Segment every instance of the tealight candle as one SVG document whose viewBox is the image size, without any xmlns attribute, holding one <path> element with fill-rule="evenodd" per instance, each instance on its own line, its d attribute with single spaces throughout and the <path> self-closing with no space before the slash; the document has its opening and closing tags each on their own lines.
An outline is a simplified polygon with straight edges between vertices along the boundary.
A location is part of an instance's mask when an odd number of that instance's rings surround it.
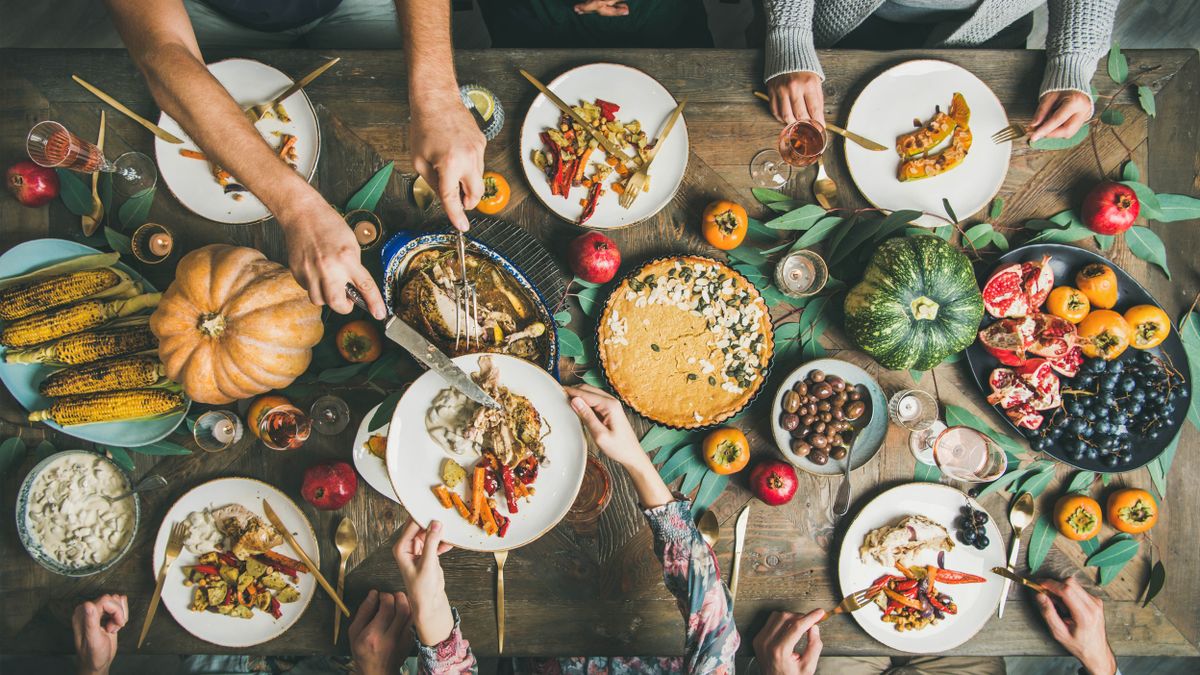
<svg viewBox="0 0 1200 675">
<path fill-rule="evenodd" d="M 173 248 L 173 239 L 167 232 L 160 232 L 151 236 L 148 247 L 151 253 L 158 256 L 165 257 L 169 255 Z"/>
<path fill-rule="evenodd" d="M 366 250 L 377 244 L 382 239 L 383 229 L 381 220 L 371 211 L 363 209 L 355 209 L 344 214 L 344 220 L 353 233 L 361 249 Z"/>
<path fill-rule="evenodd" d="M 828 273 L 824 260 L 813 251 L 803 249 L 789 254 L 778 262 L 775 272 L 775 282 L 780 291 L 792 297 L 803 297 L 810 296 L 822 290 L 827 281 Z"/>
<path fill-rule="evenodd" d="M 357 241 L 362 246 L 369 246 L 377 240 L 379 234 L 378 229 L 373 223 L 364 220 L 356 223 L 353 227 Z"/>
</svg>

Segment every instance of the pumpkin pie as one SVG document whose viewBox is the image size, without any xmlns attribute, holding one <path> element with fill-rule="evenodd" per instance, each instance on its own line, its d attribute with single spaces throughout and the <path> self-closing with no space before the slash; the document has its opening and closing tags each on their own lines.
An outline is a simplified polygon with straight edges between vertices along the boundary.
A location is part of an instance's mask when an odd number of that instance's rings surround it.
<svg viewBox="0 0 1200 675">
<path fill-rule="evenodd" d="M 737 414 L 753 399 L 763 384 L 773 350 L 771 324 L 766 304 L 756 289 L 745 278 L 722 263 L 704 257 L 684 256 L 653 260 L 623 280 L 608 299 L 598 326 L 598 353 L 604 372 L 615 393 L 636 412 L 656 422 L 679 428 L 698 428 L 717 424 Z"/>
</svg>

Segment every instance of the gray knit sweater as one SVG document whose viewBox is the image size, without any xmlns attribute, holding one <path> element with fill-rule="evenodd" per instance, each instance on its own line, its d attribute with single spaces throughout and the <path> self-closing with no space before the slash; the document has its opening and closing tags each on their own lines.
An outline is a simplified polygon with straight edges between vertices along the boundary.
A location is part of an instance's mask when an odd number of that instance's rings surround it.
<svg viewBox="0 0 1200 675">
<path fill-rule="evenodd" d="M 803 71 L 813 72 L 825 79 L 815 48 L 831 46 L 848 34 L 875 11 L 886 0 L 765 0 L 768 25 L 766 48 L 765 81 L 783 73 Z M 1097 61 L 1109 48 L 1114 17 L 1119 0 L 1049 0 L 1049 23 L 1046 48 L 1048 60 L 1040 91 L 1077 90 L 1087 93 Z M 983 0 L 974 12 L 937 45 L 943 47 L 968 47 L 982 43 L 1041 4 L 1046 0 Z"/>
</svg>

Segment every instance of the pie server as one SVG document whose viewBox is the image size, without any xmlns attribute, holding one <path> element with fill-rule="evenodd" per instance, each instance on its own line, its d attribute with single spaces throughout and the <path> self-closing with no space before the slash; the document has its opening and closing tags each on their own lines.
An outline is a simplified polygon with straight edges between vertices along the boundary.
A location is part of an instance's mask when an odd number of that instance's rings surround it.
<svg viewBox="0 0 1200 675">
<path fill-rule="evenodd" d="M 386 320 L 384 330 L 387 337 L 398 344 L 411 354 L 414 358 L 439 375 L 452 387 L 476 402 L 494 410 L 502 410 L 501 405 L 477 384 L 444 353 L 422 335 L 397 316 L 393 315 Z M 346 294 L 358 307 L 367 310 L 366 304 L 357 288 L 348 284 Z"/>
</svg>

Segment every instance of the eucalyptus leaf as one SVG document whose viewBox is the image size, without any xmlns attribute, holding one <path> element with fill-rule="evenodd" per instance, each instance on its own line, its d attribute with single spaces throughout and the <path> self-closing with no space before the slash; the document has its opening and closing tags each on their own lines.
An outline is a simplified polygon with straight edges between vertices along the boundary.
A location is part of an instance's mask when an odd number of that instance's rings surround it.
<svg viewBox="0 0 1200 675">
<path fill-rule="evenodd" d="M 945 212 L 949 217 L 953 223 L 957 224 L 959 220 L 952 207 L 950 202 L 949 202 L 948 198 L 942 198 L 942 204 Z"/>
<path fill-rule="evenodd" d="M 110 219 L 114 203 L 113 196 L 113 182 L 111 173 L 103 173 L 98 177 L 97 186 L 97 190 L 101 203 L 103 207 L 104 215 L 102 219 Z"/>
<path fill-rule="evenodd" d="M 368 363 L 356 363 L 345 366 L 323 370 L 317 377 L 318 382 L 330 384 L 335 383 L 343 383 L 355 377 L 366 370 L 372 364 Z"/>
<path fill-rule="evenodd" d="M 1004 449 L 1010 451 L 1014 454 L 1021 454 L 1022 446 L 1009 436 L 995 430 L 967 409 L 952 404 L 946 406 L 946 421 L 949 426 L 967 426 L 987 435 Z"/>
<path fill-rule="evenodd" d="M 673 447 L 677 446 L 685 440 L 691 433 L 684 430 L 673 429 L 663 426 L 655 425 L 643 436 L 640 442 L 644 450 L 649 451 L 661 447 Z"/>
<path fill-rule="evenodd" d="M 93 207 L 93 202 L 90 187 L 86 185 L 77 173 L 69 170 L 59 168 L 55 170 L 59 180 L 59 195 L 64 204 L 70 212 L 77 216 L 89 215 Z"/>
<path fill-rule="evenodd" d="M 1080 548 L 1084 553 L 1085 555 L 1090 556 L 1096 552 L 1099 547 L 1098 536 L 1096 536 L 1090 539 L 1081 541 L 1078 542 Z"/>
<path fill-rule="evenodd" d="M 1149 220 L 1158 220 L 1162 216 L 1161 205 L 1156 195 L 1151 188 L 1143 183 L 1133 180 L 1127 180 L 1120 183 L 1130 188 L 1134 191 L 1139 203 L 1139 214 Z"/>
<path fill-rule="evenodd" d="M 129 448 L 130 451 L 146 455 L 161 456 L 192 455 L 192 451 L 176 443 L 166 440 L 161 440 L 150 444 L 133 448 Z"/>
<path fill-rule="evenodd" d="M 781 213 L 785 213 L 796 209 L 807 204 L 807 201 L 796 199 L 789 200 L 772 202 L 766 205 L 770 210 Z"/>
<path fill-rule="evenodd" d="M 801 325 L 800 321 L 791 321 L 780 325 L 774 329 L 773 333 L 774 341 L 778 343 L 787 340 L 795 339 L 800 333 Z"/>
<path fill-rule="evenodd" d="M 564 310 L 558 312 L 553 315 L 553 319 L 559 327 L 565 327 L 569 325 L 572 320 L 572 316 L 569 310 L 564 309 Z"/>
<path fill-rule="evenodd" d="M 584 288 L 577 293 L 576 297 L 581 309 L 586 316 L 593 317 L 597 308 L 598 302 L 597 298 L 601 287 Z"/>
<path fill-rule="evenodd" d="M 1064 229 L 1048 229 L 1043 231 L 1036 236 L 1030 239 L 1028 243 L 1068 243 L 1078 241 L 1092 236 L 1092 231 L 1084 225 L 1080 223 L 1072 223 Z"/>
<path fill-rule="evenodd" d="M 121 206 L 118 212 L 118 220 L 124 230 L 130 232 L 147 222 L 149 212 L 156 193 L 155 188 L 147 188 L 128 198 Z"/>
<path fill-rule="evenodd" d="M 586 288 L 593 288 L 602 286 L 603 284 L 587 281 L 577 276 L 572 279 L 571 283 Z"/>
<path fill-rule="evenodd" d="M 863 244 L 872 239 L 880 232 L 882 227 L 889 221 L 886 217 L 881 219 L 861 219 L 856 226 L 848 226 L 843 229 L 839 238 L 831 245 L 829 253 L 829 266 L 835 266 L 852 253 L 860 249 Z M 900 221 L 900 225 L 904 226 L 904 221 Z"/>
<path fill-rule="evenodd" d="M 381 376 L 396 375 L 397 368 L 402 358 L 401 352 L 394 350 L 386 353 L 371 364 L 366 373 L 366 381 L 371 382 Z"/>
<path fill-rule="evenodd" d="M 1050 151 L 1068 149 L 1078 145 L 1086 138 L 1090 130 L 1090 124 L 1084 124 L 1074 135 L 1069 138 L 1043 138 L 1030 142 L 1029 145 L 1033 149 L 1041 151 Z"/>
<path fill-rule="evenodd" d="M 730 476 L 716 473 L 712 471 L 707 471 L 704 476 L 693 502 L 691 512 L 693 516 L 701 511 L 708 509 L 711 505 L 721 495 L 729 481 Z"/>
<path fill-rule="evenodd" d="M 1093 235 L 1097 245 L 1100 250 L 1106 252 L 1110 250 L 1116 239 L 1115 235 Z"/>
<path fill-rule="evenodd" d="M 770 285 L 771 281 L 766 272 L 760 268 L 749 264 L 734 264 L 733 269 L 743 275 L 752 285 L 761 290 Z"/>
<path fill-rule="evenodd" d="M 111 227 L 103 227 L 103 234 L 109 246 L 113 251 L 124 255 L 128 255 L 132 253 L 131 240 L 129 236 L 125 235 Z"/>
<path fill-rule="evenodd" d="M 1200 312 L 1191 311 L 1181 318 L 1179 335 L 1189 361 L 1190 379 L 1193 388 L 1187 418 L 1196 428 L 1200 430 L 1200 385 L 1196 384 L 1200 382 Z"/>
<path fill-rule="evenodd" d="M 827 216 L 826 211 L 818 205 L 809 204 L 784 214 L 764 223 L 766 227 L 778 230 L 807 230 L 815 225 L 818 221 Z"/>
<path fill-rule="evenodd" d="M 828 216 L 821 219 L 814 224 L 798 238 L 791 250 L 798 250 L 808 248 L 824 240 L 830 233 L 835 228 L 842 224 L 844 219 L 837 216 Z"/>
<path fill-rule="evenodd" d="M 798 303 L 798 299 L 787 296 L 782 293 L 773 286 L 768 285 L 759 289 L 762 296 L 769 306 L 775 306 L 781 304 L 790 304 L 798 306 L 803 306 Z"/>
<path fill-rule="evenodd" d="M 1086 561 L 1086 565 L 1100 567 L 1122 564 L 1127 562 L 1135 556 L 1139 548 L 1138 540 L 1130 538 L 1121 538 L 1117 535 L 1098 551 L 1090 555 Z"/>
<path fill-rule="evenodd" d="M 111 446 L 98 446 L 105 448 L 112 461 L 126 471 L 131 472 L 135 471 L 135 465 L 133 459 L 125 449 Z"/>
<path fill-rule="evenodd" d="M 26 448 L 23 440 L 18 437 L 12 437 L 0 444 L 0 476 L 5 475 L 8 470 L 13 466 L 18 465 L 23 459 L 26 453 Z"/>
<path fill-rule="evenodd" d="M 1142 604 L 1143 608 L 1147 607 L 1152 600 L 1156 597 L 1165 585 L 1166 577 L 1166 571 L 1161 559 L 1153 565 L 1145 588 L 1142 595 L 1143 599 Z"/>
<path fill-rule="evenodd" d="M 1031 474 L 1031 469 L 1027 467 L 1025 468 L 1020 468 L 1010 471 L 999 478 L 980 489 L 976 496 L 977 499 L 981 498 L 992 492 L 997 492 L 1015 483 L 1019 479 Z"/>
<path fill-rule="evenodd" d="M 373 432 L 390 423 L 396 408 L 404 392 L 402 391 L 396 391 L 384 398 L 368 424 L 368 432 Z"/>
<path fill-rule="evenodd" d="M 1122 167 L 1122 179 L 1126 181 L 1140 181 L 1140 170 L 1136 163 L 1132 160 L 1127 160 Z"/>
<path fill-rule="evenodd" d="M 801 351 L 802 357 L 805 361 L 809 361 L 823 358 L 827 355 L 827 351 L 819 340 L 820 335 L 811 335 L 804 343 Z"/>
<path fill-rule="evenodd" d="M 943 239 L 944 240 L 949 242 L 952 237 L 954 232 L 954 228 L 952 224 L 947 224 L 942 226 L 934 228 L 931 231 L 933 235 Z M 926 232 L 927 235 L 930 232 Z"/>
<path fill-rule="evenodd" d="M 909 226 L 918 218 L 922 215 L 920 211 L 912 210 L 898 210 L 888 214 L 883 220 L 878 228 L 874 237 L 874 241 L 881 241 L 889 237 L 901 229 Z"/>
<path fill-rule="evenodd" d="M 766 227 L 762 221 L 754 218 L 748 218 L 747 222 L 748 224 L 747 228 L 748 238 L 752 240 L 765 243 L 776 241 L 778 233 L 774 230 Z"/>
<path fill-rule="evenodd" d="M 993 231 L 991 239 L 991 243 L 995 245 L 1000 251 L 1005 252 L 1009 250 L 1010 246 L 1008 239 L 1004 234 L 998 231 Z"/>
<path fill-rule="evenodd" d="M 1111 126 L 1121 126 L 1125 121 L 1125 117 L 1120 111 L 1114 108 L 1110 108 L 1103 111 L 1100 116 L 1100 121 Z"/>
<path fill-rule="evenodd" d="M 1139 104 L 1149 117 L 1156 118 L 1156 109 L 1155 96 L 1153 91 L 1150 87 L 1143 85 L 1137 86 L 1138 100 Z"/>
<path fill-rule="evenodd" d="M 1188 220 L 1200 218 L 1200 199 L 1186 195 L 1166 193 L 1157 195 L 1160 211 L 1159 216 L 1154 219 L 1160 222 L 1173 222 L 1183 220 Z"/>
<path fill-rule="evenodd" d="M 1107 69 L 1110 77 L 1116 84 L 1122 84 L 1128 79 L 1128 63 L 1126 57 L 1121 51 L 1118 42 L 1114 41 L 1110 48 L 1107 60 Z"/>
<path fill-rule="evenodd" d="M 659 471 L 663 481 L 669 484 L 674 480 L 688 471 L 703 465 L 696 451 L 697 447 L 695 444 L 690 444 L 666 461 Z"/>
<path fill-rule="evenodd" d="M 1079 471 L 1074 474 L 1065 491 L 1068 493 L 1073 493 L 1088 494 L 1091 486 L 1095 479 L 1096 473 L 1092 471 Z"/>
<path fill-rule="evenodd" d="M 1004 203 L 1004 199 L 1000 197 L 996 197 L 993 201 L 990 208 L 988 218 L 993 221 L 999 218 L 1003 211 Z"/>
<path fill-rule="evenodd" d="M 753 188 L 751 191 L 755 198 L 762 204 L 767 205 L 777 202 L 788 201 L 793 198 L 776 190 L 764 188 Z"/>
<path fill-rule="evenodd" d="M 1165 501 L 1167 490 L 1167 476 L 1178 450 L 1181 434 L 1177 434 L 1156 459 L 1147 465 L 1152 481 L 1160 499 Z"/>
<path fill-rule="evenodd" d="M 604 377 L 598 369 L 589 369 L 580 376 L 583 381 L 598 388 L 607 390 L 608 386 Z"/>
<path fill-rule="evenodd" d="M 1114 474 L 1106 473 L 1101 475 L 1101 479 L 1103 487 L 1108 487 L 1112 480 Z"/>
<path fill-rule="evenodd" d="M 1057 530 L 1047 514 L 1042 513 L 1036 520 L 1029 542 L 1027 556 L 1027 564 L 1031 574 L 1036 572 L 1044 561 L 1058 534 Z"/>
<path fill-rule="evenodd" d="M 915 464 L 914 477 L 914 481 L 919 482 L 939 482 L 943 474 L 936 465 L 927 464 L 918 460 Z"/>
<path fill-rule="evenodd" d="M 660 448 L 654 454 L 652 461 L 655 464 L 661 464 L 665 462 L 678 452 L 683 450 L 687 446 L 678 445 L 676 446 L 664 446 Z"/>
<path fill-rule="evenodd" d="M 705 476 L 709 472 L 707 466 L 703 465 L 703 468 L 695 468 L 686 473 L 679 487 L 678 492 L 686 496 L 698 487 L 701 481 Z"/>
<path fill-rule="evenodd" d="M 386 188 L 394 170 L 394 162 L 390 161 L 376 172 L 347 202 L 345 208 L 347 212 L 360 209 L 374 212 Z"/>
<path fill-rule="evenodd" d="M 964 232 L 964 237 L 974 248 L 985 248 L 991 241 L 991 236 L 994 231 L 992 224 L 988 223 L 980 223 L 971 227 Z"/>
<path fill-rule="evenodd" d="M 1025 222 L 1024 228 L 1037 231 L 1066 229 L 1070 225 L 1069 223 L 1063 224 L 1057 223 L 1053 221 L 1045 219 L 1032 219 Z"/>
<path fill-rule="evenodd" d="M 576 359 L 577 361 L 585 355 L 585 349 L 582 341 L 578 335 L 572 330 L 566 327 L 562 327 L 557 330 L 559 346 L 559 354 L 564 357 L 571 357 Z"/>
<path fill-rule="evenodd" d="M 764 265 L 767 261 L 766 256 L 758 250 L 748 246 L 741 246 L 727 252 L 727 254 L 731 259 L 747 263 L 751 265 Z"/>
<path fill-rule="evenodd" d="M 923 375 L 923 371 L 913 370 L 910 369 L 909 372 L 911 378 L 913 379 L 914 383 L 919 383 Z"/>
<path fill-rule="evenodd" d="M 1167 265 L 1165 246 L 1157 234 L 1148 228 L 1140 226 L 1133 226 L 1125 234 L 1125 240 L 1131 252 L 1137 257 L 1160 267 L 1170 281 L 1171 275 Z"/>
<path fill-rule="evenodd" d="M 1013 492 L 1027 492 L 1035 498 L 1039 497 L 1054 479 L 1056 474 L 1052 463 L 1038 471 L 1032 473 L 1021 481 L 1020 487 Z"/>
</svg>

